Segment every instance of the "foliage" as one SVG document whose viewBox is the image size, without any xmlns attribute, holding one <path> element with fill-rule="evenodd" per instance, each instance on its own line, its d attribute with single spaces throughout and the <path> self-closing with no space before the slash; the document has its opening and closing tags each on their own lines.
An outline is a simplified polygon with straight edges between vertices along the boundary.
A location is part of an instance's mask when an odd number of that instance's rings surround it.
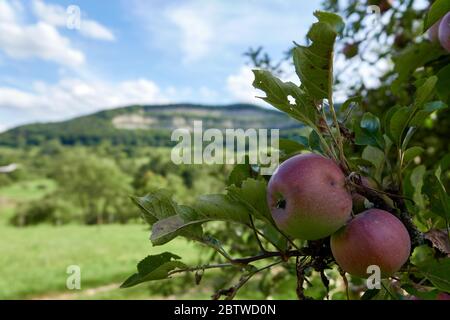
<svg viewBox="0 0 450 320">
<path fill-rule="evenodd" d="M 149 257 L 138 265 L 138 272 L 126 281 L 123 286 L 128 287 L 144 281 L 159 281 L 176 273 L 195 272 L 197 284 L 210 269 L 225 269 L 231 278 L 216 290 L 213 298 L 233 299 L 244 286 L 253 279 L 275 284 L 278 272 L 289 274 L 295 285 L 294 289 L 299 299 L 331 297 L 335 298 L 390 299 L 407 299 L 411 293 L 405 288 L 412 288 L 420 292 L 448 291 L 449 275 L 448 269 L 449 211 L 450 198 L 447 193 L 450 163 L 450 155 L 443 148 L 433 155 L 434 161 L 423 161 L 421 154 L 426 151 L 423 146 L 412 144 L 418 141 L 415 134 L 426 128 L 428 120 L 447 114 L 447 100 L 443 98 L 441 79 L 438 74 L 448 63 L 448 54 L 436 47 L 426 49 L 427 54 L 414 56 L 415 65 L 405 62 L 409 51 L 418 52 L 416 46 L 429 46 L 429 42 L 418 35 L 418 42 L 405 45 L 403 55 L 396 59 L 391 79 L 375 90 L 361 86 L 347 88 L 348 100 L 338 109 L 334 102 L 336 90 L 346 84 L 334 76 L 335 42 L 355 38 L 363 26 L 350 20 L 347 26 L 339 15 L 328 12 L 314 12 L 317 19 L 307 34 L 308 46 L 297 45 L 291 50 L 296 73 L 302 85 L 282 81 L 268 70 L 254 69 L 255 79 L 253 85 L 264 92 L 263 100 L 311 129 L 310 136 L 301 138 L 302 143 L 284 142 L 279 146 L 284 159 L 298 152 L 311 152 L 320 153 L 338 163 L 347 177 L 347 186 L 352 193 L 364 195 L 367 207 L 381 208 L 398 217 L 408 230 L 414 250 L 410 260 L 396 275 L 383 281 L 383 289 L 366 292 L 363 279 L 348 277 L 336 265 L 330 250 L 328 238 L 309 242 L 292 239 L 279 230 L 273 221 L 266 203 L 267 178 L 258 174 L 258 168 L 247 165 L 236 166 L 230 175 L 229 184 L 223 193 L 206 195 L 187 205 L 178 204 L 166 190 L 156 190 L 145 196 L 133 198 L 136 204 L 141 210 L 144 220 L 152 227 L 151 240 L 154 246 L 165 245 L 177 237 L 184 237 L 214 250 L 207 264 L 190 266 L 177 256 L 167 253 Z M 390 98 L 368 108 L 364 105 L 392 85 Z M 364 185 L 360 180 L 363 175 L 371 177 L 379 187 L 375 189 Z M 349 1 L 348 16 L 353 13 L 362 14 L 356 1 Z M 391 18 L 390 23 L 380 33 L 389 32 L 398 22 Z M 338 9 L 338 1 L 330 1 L 330 7 Z M 381 49 L 389 50 L 391 45 L 382 44 Z M 429 254 L 419 253 L 424 246 Z M 382 13 L 391 10 L 388 5 Z M 365 57 L 362 49 L 358 56 Z M 324 289 L 310 290 L 313 286 Z"/>
</svg>

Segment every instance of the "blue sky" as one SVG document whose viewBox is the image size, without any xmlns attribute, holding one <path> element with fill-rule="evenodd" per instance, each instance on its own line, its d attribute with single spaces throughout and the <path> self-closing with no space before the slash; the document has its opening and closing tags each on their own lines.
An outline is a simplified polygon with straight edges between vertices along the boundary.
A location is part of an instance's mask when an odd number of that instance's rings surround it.
<svg viewBox="0 0 450 320">
<path fill-rule="evenodd" d="M 320 0 L 272 0 L 223 1 L 215 0 L 148 0 L 109 1 L 75 0 L 66 1 L 46 0 L 0 0 L 0 130 L 28 122 L 59 120 L 103 109 L 135 103 L 143 104 L 181 102 L 206 103 L 257 102 L 254 98 L 256 93 L 251 86 L 252 75 L 242 54 L 251 46 L 263 45 L 274 57 L 279 57 L 293 41 L 302 42 L 309 26 L 314 22 L 312 12 L 320 8 Z M 68 10 L 69 5 L 76 5 L 81 11 L 79 29 L 69 28 L 76 21 L 77 12 Z"/>
</svg>

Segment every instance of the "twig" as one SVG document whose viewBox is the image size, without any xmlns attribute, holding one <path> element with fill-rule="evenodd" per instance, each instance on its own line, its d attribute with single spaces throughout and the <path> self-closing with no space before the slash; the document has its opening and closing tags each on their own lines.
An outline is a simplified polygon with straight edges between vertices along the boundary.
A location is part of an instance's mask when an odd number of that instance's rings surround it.
<svg viewBox="0 0 450 320">
<path fill-rule="evenodd" d="M 245 258 L 239 258 L 231 260 L 232 263 L 246 265 L 252 262 L 256 261 L 273 257 L 288 257 L 286 258 L 293 257 L 306 256 L 310 255 L 305 248 L 301 250 L 292 250 L 282 253 L 284 252 L 277 252 L 279 251 L 271 252 L 265 252 L 259 255 L 254 256 Z"/>
<path fill-rule="evenodd" d="M 250 224 L 251 222 L 251 227 L 253 230 L 259 246 L 262 252 L 266 252 L 267 251 L 263 246 L 260 240 L 256 227 L 255 227 L 253 219 L 251 215 L 249 213 Z"/>
</svg>

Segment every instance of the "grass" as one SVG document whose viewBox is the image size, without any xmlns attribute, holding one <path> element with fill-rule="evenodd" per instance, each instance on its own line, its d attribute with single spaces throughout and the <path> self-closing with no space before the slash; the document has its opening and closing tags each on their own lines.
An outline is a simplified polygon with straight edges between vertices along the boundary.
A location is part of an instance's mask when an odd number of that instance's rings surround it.
<svg viewBox="0 0 450 320">
<path fill-rule="evenodd" d="M 153 247 L 148 239 L 149 231 L 145 225 L 108 225 L 98 226 L 68 225 L 56 227 L 48 225 L 43 225 L 20 228 L 7 225 L 8 217 L 12 216 L 18 203 L 40 199 L 55 189 L 56 185 L 52 180 L 41 179 L 18 183 L 0 189 L 0 299 L 156 299 L 210 299 L 217 281 L 223 279 L 223 275 L 218 275 L 216 270 L 208 271 L 203 278 L 201 286 L 194 286 L 193 274 L 179 275 L 173 279 L 143 284 L 127 289 L 118 289 L 119 285 L 136 270 L 136 264 L 147 255 L 168 251 L 183 257 L 182 261 L 189 265 L 201 264 L 202 251 L 199 246 L 182 239 L 176 239 L 161 247 Z M 81 290 L 70 290 L 66 288 L 67 268 L 71 265 L 78 265 L 81 269 Z M 256 282 L 250 281 L 236 298 L 259 299 L 264 297 Z M 290 288 L 281 292 L 295 292 L 294 282 L 289 280 L 276 285 Z M 275 298 L 293 298 L 289 295 L 283 294 Z"/>
<path fill-rule="evenodd" d="M 6 226 L 0 226 L 0 232 L 2 239 L 0 246 L 0 299 L 19 299 L 52 296 L 57 293 L 74 293 L 66 288 L 67 270 L 68 265 L 77 265 L 81 267 L 81 281 L 82 291 L 76 294 L 75 298 L 97 298 L 96 295 L 83 295 L 91 288 L 120 283 L 135 271 L 136 264 L 147 255 L 168 251 L 181 255 L 186 263 L 197 263 L 198 251 L 189 243 L 183 240 L 174 241 L 163 247 L 152 247 L 148 239 L 148 230 L 142 225 L 78 226 L 74 225 L 57 227 L 43 225 L 38 227 L 18 228 Z M 149 293 L 144 285 L 135 289 L 113 289 L 99 295 L 111 298 L 149 298 Z"/>
<path fill-rule="evenodd" d="M 13 201 L 20 202 L 28 201 L 37 200 L 41 198 L 50 193 L 56 189 L 56 184 L 54 180 L 48 179 L 35 179 L 37 180 L 22 181 L 0 189 L 0 197 L 3 197 Z"/>
</svg>

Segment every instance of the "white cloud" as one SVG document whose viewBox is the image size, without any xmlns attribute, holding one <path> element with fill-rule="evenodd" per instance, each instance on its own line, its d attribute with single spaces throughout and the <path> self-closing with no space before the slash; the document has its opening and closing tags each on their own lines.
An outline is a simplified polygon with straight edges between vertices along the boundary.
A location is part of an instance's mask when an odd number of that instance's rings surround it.
<svg viewBox="0 0 450 320">
<path fill-rule="evenodd" d="M 315 19 L 312 15 L 313 11 L 318 8 L 320 4 L 317 0 L 306 2 L 276 0 L 242 1 L 220 1 L 188 0 L 181 2 L 132 0 L 127 6 L 146 29 L 152 47 L 156 44 L 162 49 L 173 51 L 174 48 L 182 51 L 185 62 L 202 62 L 203 58 L 216 54 L 224 56 L 243 52 L 253 45 L 276 46 L 286 49 L 286 46 L 294 40 L 301 42 L 301 38 L 306 32 L 308 27 Z"/>
<path fill-rule="evenodd" d="M 51 4 L 47 4 L 40 0 L 33 0 L 33 10 L 37 18 L 47 23 L 56 27 L 66 27 L 67 21 L 68 16 L 66 10 L 63 6 Z M 81 34 L 87 37 L 100 40 L 110 41 L 114 41 L 115 39 L 113 32 L 106 27 L 99 23 L 81 16 L 80 24 L 80 28 L 79 30 Z"/>
<path fill-rule="evenodd" d="M 88 114 L 99 110 L 136 104 L 162 104 L 188 101 L 194 96 L 210 101 L 218 94 L 205 86 L 198 89 L 170 87 L 166 89 L 162 89 L 153 81 L 143 78 L 123 81 L 116 83 L 110 83 L 102 81 L 87 81 L 77 78 L 65 78 L 54 84 L 49 84 L 45 82 L 35 82 L 29 91 L 21 90 L 10 87 L 0 87 L 0 119 L 2 114 L 15 114 L 17 119 L 7 121 L 3 120 L 1 124 L 10 126 L 33 121 L 51 121 L 65 119 L 83 114 Z"/>
<path fill-rule="evenodd" d="M 85 58 L 82 52 L 72 47 L 70 41 L 59 33 L 55 27 L 45 22 L 39 22 L 35 24 L 23 24 L 17 17 L 18 7 L 11 2 L 4 0 L 0 0 L 0 48 L 10 57 L 17 59 L 36 57 L 46 60 L 53 61 L 63 65 L 74 67 L 79 66 L 84 63 Z"/>
<path fill-rule="evenodd" d="M 13 7 L 7 2 L 3 0 L 0 0 L 0 22 L 5 23 L 14 23 L 16 20 L 16 14 Z"/>
<path fill-rule="evenodd" d="M 72 48 L 68 39 L 60 35 L 54 27 L 43 22 L 32 25 L 23 26 L 16 24 L 0 23 L 0 46 L 9 57 L 20 59 L 33 57 L 37 57 L 45 60 L 54 61 L 61 64 L 69 66 L 79 66 L 85 61 L 84 54 L 80 51 Z"/>
<path fill-rule="evenodd" d="M 177 8 L 172 11 L 168 12 L 168 19 L 177 26 L 181 33 L 181 41 L 180 45 L 185 53 L 185 61 L 188 62 L 195 60 L 205 55 L 209 51 L 213 35 L 212 27 L 202 16 L 198 11 L 191 8 Z"/>
<path fill-rule="evenodd" d="M 32 90 L 29 92 L 7 87 L 0 88 L 0 109 L 9 110 L 24 111 L 34 115 L 35 119 L 44 120 L 54 120 L 61 119 L 81 114 L 88 113 L 101 109 L 122 106 L 132 104 L 163 103 L 167 102 L 158 86 L 152 81 L 145 79 L 141 79 L 126 81 L 115 84 L 111 84 L 99 81 L 90 83 L 76 78 L 67 78 L 61 80 L 55 84 L 49 84 L 42 82 L 38 82 L 34 83 Z"/>
<path fill-rule="evenodd" d="M 260 96 L 257 90 L 252 85 L 254 78 L 253 72 L 250 67 L 244 65 L 238 72 L 227 77 L 226 84 L 227 90 L 231 96 L 239 102 L 256 103 L 262 104 L 260 103 L 264 102 L 260 99 L 257 99 L 256 96 Z"/>
<path fill-rule="evenodd" d="M 80 29 L 80 33 L 85 36 L 95 39 L 107 41 L 114 41 L 115 37 L 113 33 L 108 29 L 99 23 L 95 21 L 91 20 L 83 19 L 81 21 Z"/>
</svg>

